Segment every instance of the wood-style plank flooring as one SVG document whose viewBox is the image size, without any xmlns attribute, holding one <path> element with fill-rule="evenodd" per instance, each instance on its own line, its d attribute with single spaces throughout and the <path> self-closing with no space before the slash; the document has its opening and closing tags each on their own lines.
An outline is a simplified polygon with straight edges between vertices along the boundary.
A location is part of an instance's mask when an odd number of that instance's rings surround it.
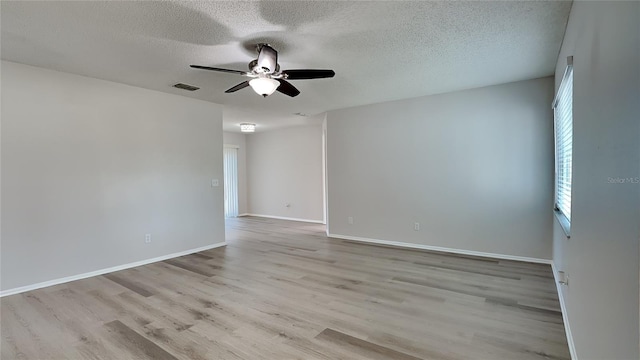
<svg viewBox="0 0 640 360">
<path fill-rule="evenodd" d="M 238 218 L 227 221 L 228 246 L 105 275 L 1 298 L 1 359 L 362 359 L 570 359 L 551 267 L 545 265 L 376 246 L 326 238 L 323 225 L 254 218 Z"/>
</svg>

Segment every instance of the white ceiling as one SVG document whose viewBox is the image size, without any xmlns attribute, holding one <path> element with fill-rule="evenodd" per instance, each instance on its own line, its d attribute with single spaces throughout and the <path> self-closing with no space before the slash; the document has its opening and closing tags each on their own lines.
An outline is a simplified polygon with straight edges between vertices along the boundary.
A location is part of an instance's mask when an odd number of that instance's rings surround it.
<svg viewBox="0 0 640 360">
<path fill-rule="evenodd" d="M 295 124 L 306 119 L 294 113 L 317 114 L 328 110 L 535 78 L 552 75 L 571 5 L 565 1 L 496 1 L 452 2 L 448 1 L 406 2 L 395 1 L 379 2 L 344 1 L 278 2 L 193 2 L 77 1 L 65 2 L 1 1 L 1 54 L 3 59 L 197 98 L 225 105 L 225 130 L 235 130 L 240 121 L 267 122 L 263 129 Z M 337 73 L 333 79 L 291 81 L 302 93 L 295 99 L 278 93 L 263 99 L 248 88 L 233 94 L 224 94 L 226 89 L 247 79 L 237 75 L 190 69 L 191 64 L 246 70 L 248 62 L 256 57 L 253 46 L 260 42 L 268 42 L 278 51 L 281 69 L 310 68 L 333 69 Z M 199 86 L 200 90 L 190 93 L 170 87 L 178 82 Z"/>
</svg>

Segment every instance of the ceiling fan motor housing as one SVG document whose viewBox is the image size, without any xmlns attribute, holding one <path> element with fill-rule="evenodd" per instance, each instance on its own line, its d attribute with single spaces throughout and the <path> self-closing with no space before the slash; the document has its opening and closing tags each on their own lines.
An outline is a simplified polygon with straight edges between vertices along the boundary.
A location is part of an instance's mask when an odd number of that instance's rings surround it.
<svg viewBox="0 0 640 360">
<path fill-rule="evenodd" d="M 257 61 L 257 65 L 258 69 L 262 72 L 271 74 L 276 72 L 277 70 L 278 58 L 277 51 L 267 44 L 258 44 L 259 52 Z"/>
</svg>

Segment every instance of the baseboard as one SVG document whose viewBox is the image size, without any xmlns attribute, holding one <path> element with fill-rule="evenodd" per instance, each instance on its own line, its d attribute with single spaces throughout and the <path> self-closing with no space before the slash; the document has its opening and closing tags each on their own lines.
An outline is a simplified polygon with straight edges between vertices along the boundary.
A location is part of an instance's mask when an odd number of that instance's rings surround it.
<svg viewBox="0 0 640 360">
<path fill-rule="evenodd" d="M 186 255 L 219 247 L 227 245 L 225 242 L 215 244 L 166 255 L 158 257 L 112 267 L 85 273 L 38 283 L 11 289 L 0 291 L 0 297 L 2 297 L 42 288 L 65 283 L 113 272 L 135 267 Z"/>
<path fill-rule="evenodd" d="M 315 220 L 298 218 L 284 217 L 267 215 L 259 214 L 245 213 L 247 214 L 237 215 L 240 216 L 248 216 L 266 218 L 294 221 L 303 222 L 313 223 L 324 224 L 324 222 L 320 220 Z"/>
<path fill-rule="evenodd" d="M 567 313 L 564 299 L 561 287 L 563 286 L 559 282 L 558 270 L 552 261 L 551 265 L 555 282 L 560 304 L 566 336 L 571 358 L 573 360 L 578 360 L 576 353 L 575 346 L 573 340 Z"/>
<path fill-rule="evenodd" d="M 483 252 L 451 248 L 427 245 L 411 243 L 383 240 L 336 234 L 328 234 L 328 237 L 360 242 L 361 242 L 407 248 L 427 250 L 441 252 L 467 255 L 501 259 L 528 262 L 533 263 L 552 264 L 551 260 L 539 258 L 525 257 L 494 253 Z"/>
</svg>

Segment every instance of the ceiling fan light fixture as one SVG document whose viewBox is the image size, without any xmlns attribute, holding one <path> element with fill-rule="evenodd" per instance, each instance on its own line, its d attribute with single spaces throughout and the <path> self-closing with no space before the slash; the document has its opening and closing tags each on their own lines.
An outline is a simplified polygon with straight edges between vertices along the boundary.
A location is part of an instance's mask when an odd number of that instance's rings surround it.
<svg viewBox="0 0 640 360">
<path fill-rule="evenodd" d="M 250 133 L 255 132 L 255 129 L 256 125 L 251 123 L 242 123 L 241 122 L 240 127 L 241 132 L 245 132 Z"/>
<path fill-rule="evenodd" d="M 272 94 L 277 89 L 280 84 L 280 82 L 274 79 L 263 77 L 259 77 L 261 78 L 256 78 L 249 81 L 249 84 L 256 93 L 265 97 Z"/>
<path fill-rule="evenodd" d="M 249 64 L 249 71 L 244 71 L 197 65 L 189 65 L 193 68 L 205 70 L 235 74 L 251 78 L 253 80 L 248 80 L 238 84 L 226 90 L 225 93 L 232 93 L 250 86 L 258 94 L 264 97 L 268 96 L 277 91 L 290 97 L 297 97 L 301 92 L 287 80 L 305 80 L 312 79 L 331 78 L 335 76 L 334 70 L 312 69 L 300 69 L 280 70 L 280 66 L 277 61 L 278 57 L 277 51 L 267 44 L 262 43 L 258 45 L 258 59 L 252 60 Z"/>
</svg>

